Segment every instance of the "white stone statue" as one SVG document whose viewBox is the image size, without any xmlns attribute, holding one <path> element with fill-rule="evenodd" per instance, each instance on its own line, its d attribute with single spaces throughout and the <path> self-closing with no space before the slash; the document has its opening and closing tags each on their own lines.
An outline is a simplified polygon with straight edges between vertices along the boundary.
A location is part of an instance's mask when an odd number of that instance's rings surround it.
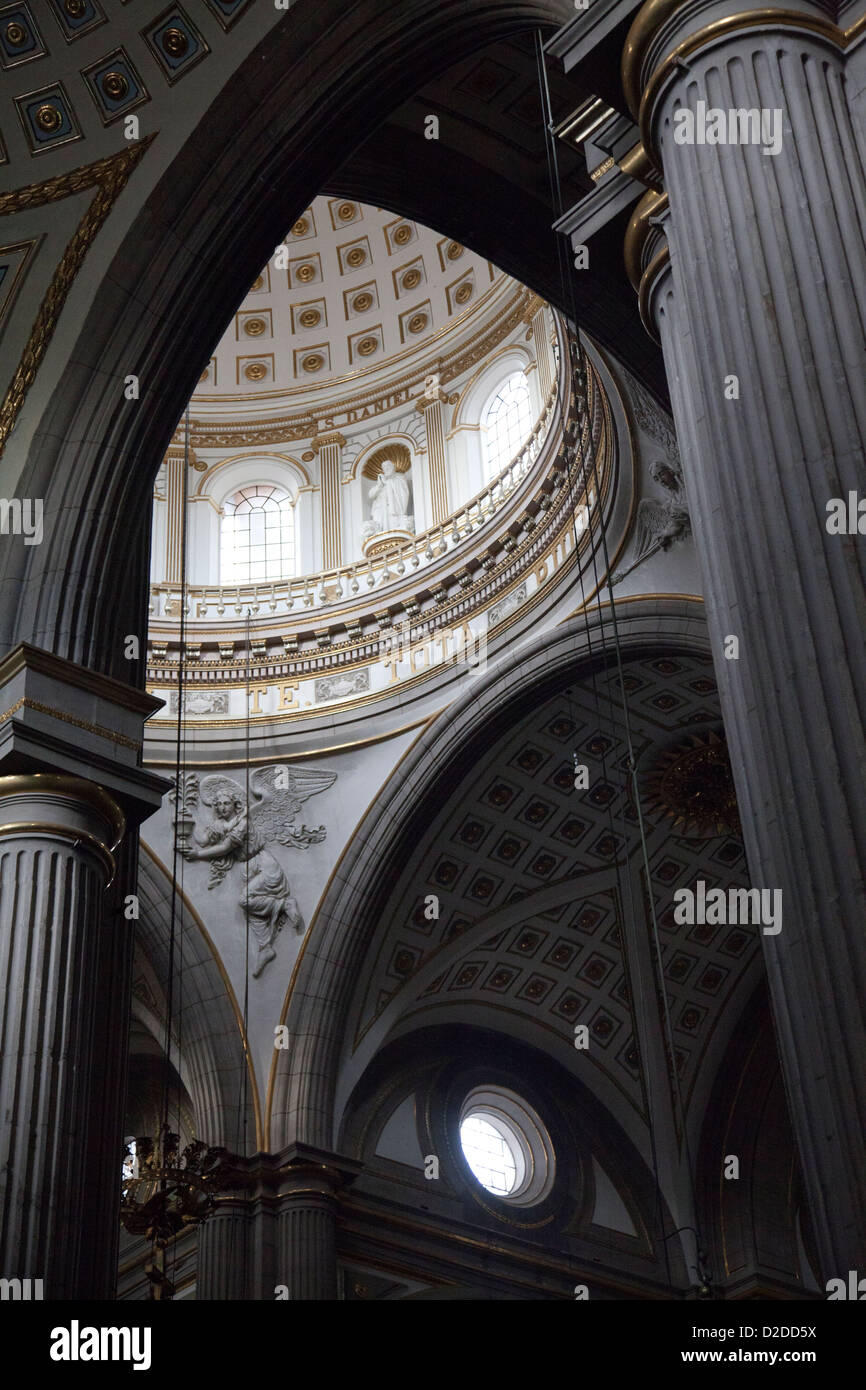
<svg viewBox="0 0 866 1390">
<path fill-rule="evenodd" d="M 365 538 L 384 532 L 414 529 L 412 519 L 409 514 L 410 494 L 409 484 L 405 476 L 397 472 L 395 463 L 387 458 L 382 464 L 382 472 L 370 492 L 371 518 L 364 528 Z"/>
<path fill-rule="evenodd" d="M 236 864 L 246 865 L 246 884 L 239 905 L 248 922 L 257 951 L 252 975 L 257 978 L 276 955 L 276 938 L 285 924 L 301 935 L 304 930 L 304 921 L 283 867 L 265 846 L 275 841 L 285 846 L 304 849 L 325 839 L 325 826 L 312 829 L 294 826 L 294 819 L 307 799 L 333 785 L 337 773 L 276 765 L 252 770 L 249 780 L 251 805 L 239 783 L 222 774 L 204 776 L 199 786 L 199 774 L 190 774 L 182 786 L 181 804 L 186 808 L 197 805 L 198 799 L 213 810 L 213 819 L 194 837 L 194 845 L 178 836 L 179 851 L 187 861 L 210 861 L 209 890 L 217 886 Z"/>
</svg>

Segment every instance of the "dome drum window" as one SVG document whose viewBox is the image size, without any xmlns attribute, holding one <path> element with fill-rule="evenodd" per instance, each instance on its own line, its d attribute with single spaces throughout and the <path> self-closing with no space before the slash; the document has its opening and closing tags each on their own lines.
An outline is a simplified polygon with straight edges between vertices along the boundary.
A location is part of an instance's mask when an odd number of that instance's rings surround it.
<svg viewBox="0 0 866 1390">
<path fill-rule="evenodd" d="M 513 372 L 500 386 L 484 413 L 481 426 L 486 430 L 485 445 L 486 475 L 491 478 L 505 467 L 518 452 L 533 428 L 534 418 L 529 387 L 523 372 Z"/>
<path fill-rule="evenodd" d="M 222 582 L 228 584 L 273 580 L 291 576 L 295 571 L 295 530 L 293 500 L 288 493 L 271 484 L 243 487 L 224 504 L 220 540 L 220 570 Z"/>
</svg>

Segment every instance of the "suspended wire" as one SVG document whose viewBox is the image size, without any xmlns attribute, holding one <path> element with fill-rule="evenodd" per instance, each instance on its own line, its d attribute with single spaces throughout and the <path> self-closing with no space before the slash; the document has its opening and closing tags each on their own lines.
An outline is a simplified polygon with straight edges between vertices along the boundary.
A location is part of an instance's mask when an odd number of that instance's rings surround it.
<svg viewBox="0 0 866 1390">
<path fill-rule="evenodd" d="M 184 754 L 183 714 L 185 681 L 187 580 L 187 523 L 188 475 L 190 452 L 190 408 L 188 404 L 185 416 L 183 473 L 181 489 L 180 562 L 180 606 L 175 765 L 175 807 L 179 804 L 182 792 L 182 777 L 185 763 Z M 164 1047 L 164 1062 L 161 1133 L 156 1136 L 157 1145 L 163 1146 L 159 1161 L 164 1169 L 164 1139 L 169 1130 L 171 1059 L 171 1032 L 174 1007 L 174 986 L 179 878 L 182 872 L 182 859 L 180 855 L 178 817 L 176 812 L 173 829 L 172 862 Z M 180 1135 L 180 1093 L 177 1099 L 177 1131 Z M 166 1179 L 164 1172 L 161 1181 L 161 1194 L 165 1199 Z M 179 990 L 182 1010 L 182 977 Z M 179 1015 L 178 1045 L 180 1045 L 180 1019 Z M 154 1237 L 153 1250 L 155 1255 L 157 1241 Z M 173 1259 L 178 1257 L 173 1247 Z M 183 964 L 181 948 L 181 975 Z"/>
<path fill-rule="evenodd" d="M 651 930 L 654 973 L 661 996 L 666 1048 L 673 1080 L 675 1106 L 678 1110 L 693 1208 L 697 1221 L 697 1205 L 686 1117 L 672 1034 L 669 999 L 662 966 L 662 957 L 643 813 L 641 804 L 613 586 L 611 567 L 589 403 L 588 370 L 580 362 L 587 357 L 580 346 L 575 284 L 565 248 L 565 237 L 557 236 L 557 254 L 564 299 L 568 304 L 575 335 L 569 346 L 578 405 L 577 449 L 583 454 L 583 419 L 587 424 L 589 461 L 592 471 L 596 508 L 587 508 L 587 520 L 595 586 L 594 593 L 599 609 L 601 588 L 598 571 L 597 548 L 592 537 L 593 511 L 597 510 L 608 597 L 627 754 L 627 769 L 637 820 Z M 536 51 L 544 121 L 548 170 L 556 220 L 564 213 L 549 87 L 541 33 L 536 30 Z M 663 1230 L 661 1191 L 658 1174 L 658 1158 L 652 1117 L 654 1113 L 650 1067 L 644 1066 L 643 1047 L 638 1046 L 638 1056 L 650 1117 L 650 1137 L 659 1223 Z M 582 567 L 578 565 L 592 686 L 599 719 L 600 711 L 587 600 L 585 593 Z M 608 812 L 614 843 L 616 878 L 620 902 L 624 902 L 616 840 L 613 830 L 611 802 Z M 625 874 L 632 921 L 637 921 L 630 873 Z M 647 1034 L 647 999 L 640 997 L 642 1023 Z M 565 457 L 572 501 L 571 452 L 567 447 Z M 667 1243 L 663 1244 L 669 1283 L 671 1275 Z M 602 775 L 606 778 L 606 760 L 602 749 Z M 577 525 L 572 511 L 577 550 Z M 612 695 L 608 694 L 609 705 L 613 705 Z M 612 732 L 617 733 L 611 717 Z"/>
</svg>

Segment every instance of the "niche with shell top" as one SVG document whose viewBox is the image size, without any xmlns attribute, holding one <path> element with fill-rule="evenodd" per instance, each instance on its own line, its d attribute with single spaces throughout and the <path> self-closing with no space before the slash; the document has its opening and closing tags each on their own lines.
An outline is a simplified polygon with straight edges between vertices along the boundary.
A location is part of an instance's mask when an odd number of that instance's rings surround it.
<svg viewBox="0 0 866 1390">
<path fill-rule="evenodd" d="M 404 444 L 397 441 L 380 446 L 365 461 L 361 469 L 363 500 L 362 548 L 365 556 L 371 557 L 411 540 L 414 534 L 414 513 L 412 497 L 411 462 L 410 449 Z"/>
</svg>

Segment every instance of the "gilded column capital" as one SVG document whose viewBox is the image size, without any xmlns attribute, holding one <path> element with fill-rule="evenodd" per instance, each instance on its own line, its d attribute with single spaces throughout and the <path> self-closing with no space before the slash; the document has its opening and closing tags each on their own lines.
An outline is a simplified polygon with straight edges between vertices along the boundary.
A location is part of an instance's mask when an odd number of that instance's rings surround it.
<svg viewBox="0 0 866 1390">
<path fill-rule="evenodd" d="M 441 387 L 437 387 L 421 395 L 415 402 L 416 410 L 423 415 L 429 407 L 437 403 L 445 404 L 449 403 L 450 397 Z"/>
<path fill-rule="evenodd" d="M 0 777 L 0 839 L 37 837 L 71 842 L 76 847 L 92 853 L 100 863 L 108 882 L 115 875 L 114 853 L 125 831 L 126 819 L 120 807 L 111 795 L 98 784 L 76 776 L 45 773 L 18 773 Z"/>
<path fill-rule="evenodd" d="M 866 17 L 861 17 L 845 30 L 828 19 L 826 12 L 810 0 L 792 0 L 784 6 L 743 7 L 742 0 L 716 0 L 708 5 L 705 0 L 646 0 L 634 19 L 626 39 L 621 60 L 622 85 L 628 105 L 640 127 L 643 147 L 652 160 L 654 153 L 650 126 L 655 103 L 668 78 L 691 56 L 707 46 L 750 29 L 802 30 L 831 43 L 844 51 L 866 27 Z"/>
<path fill-rule="evenodd" d="M 660 275 L 670 264 L 669 250 L 664 230 L 660 224 L 668 211 L 668 194 L 650 190 L 642 197 L 633 210 L 624 238 L 624 260 L 629 279 L 639 298 L 639 309 L 642 321 L 650 335 L 657 338 L 650 307 L 650 297 Z"/>
<path fill-rule="evenodd" d="M 315 436 L 311 439 L 311 448 L 317 456 L 321 449 L 330 445 L 335 445 L 341 448 L 346 446 L 346 439 L 338 430 L 333 430 L 326 433 Z"/>
</svg>

